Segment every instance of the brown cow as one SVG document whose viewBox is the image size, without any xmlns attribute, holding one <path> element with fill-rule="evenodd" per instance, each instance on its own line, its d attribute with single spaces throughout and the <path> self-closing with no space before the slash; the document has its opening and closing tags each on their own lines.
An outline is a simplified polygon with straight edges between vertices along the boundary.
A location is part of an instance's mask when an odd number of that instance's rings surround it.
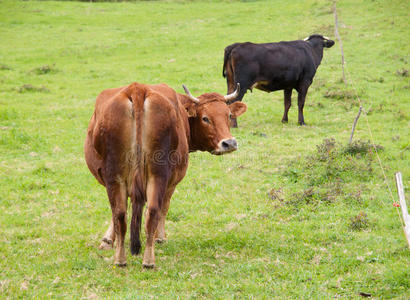
<svg viewBox="0 0 410 300">
<path fill-rule="evenodd" d="M 133 83 L 128 86 L 104 91 L 97 97 L 94 114 L 91 119 L 85 144 L 85 158 L 90 171 L 102 185 L 106 188 L 112 211 L 112 218 L 110 227 L 105 234 L 100 248 L 110 248 L 116 239 L 114 263 L 120 266 L 126 265 L 124 242 L 126 228 L 127 198 L 131 197 L 132 209 L 132 217 L 130 227 L 131 253 L 137 255 L 141 249 L 140 236 L 141 222 L 143 206 L 147 201 L 146 220 L 146 245 L 143 260 L 143 267 L 154 268 L 154 240 L 161 241 L 165 240 L 165 218 L 169 207 L 170 199 L 176 186 L 185 177 L 188 161 L 188 153 L 197 150 L 219 155 L 237 150 L 237 143 L 230 133 L 229 120 L 237 117 L 246 111 L 246 105 L 238 101 L 228 106 L 226 102 L 234 99 L 238 93 L 238 89 L 230 95 L 224 96 L 217 93 L 206 93 L 195 99 L 184 86 L 187 95 L 178 94 L 165 84 L 151 85 Z"/>
</svg>

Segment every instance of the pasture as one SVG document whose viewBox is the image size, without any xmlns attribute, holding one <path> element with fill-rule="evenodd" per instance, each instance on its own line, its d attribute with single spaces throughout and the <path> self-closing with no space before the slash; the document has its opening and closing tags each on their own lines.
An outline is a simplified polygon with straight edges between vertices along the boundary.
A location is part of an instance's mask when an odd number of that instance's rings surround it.
<svg viewBox="0 0 410 300">
<path fill-rule="evenodd" d="M 307 96 L 304 113 L 307 126 L 297 126 L 297 99 L 294 91 L 288 124 L 282 124 L 283 92 L 266 93 L 256 90 L 244 96 L 248 111 L 238 119 L 239 128 L 230 130 L 240 146 L 237 152 L 223 156 L 213 156 L 208 153 L 192 153 L 187 174 L 172 198 L 166 225 L 168 242 L 156 246 L 157 262 L 155 270 L 144 270 L 141 265 L 142 255 L 130 256 L 128 231 L 126 240 L 128 264 L 125 268 L 114 267 L 112 259 L 113 252 L 96 249 L 108 225 L 111 214 L 105 190 L 90 173 L 84 161 L 83 144 L 96 97 L 101 90 L 134 82 L 151 83 L 164 82 L 181 94 L 183 83 L 196 95 L 213 91 L 226 94 L 226 82 L 222 75 L 223 51 L 225 46 L 238 41 L 268 42 L 301 39 L 315 32 L 334 38 L 334 20 L 330 1 L 143 1 L 115 3 L 101 3 L 1 0 L 0 7 L 0 298 L 86 298 L 90 299 L 203 298 L 358 298 L 362 292 L 376 298 L 407 298 L 410 287 L 409 252 L 398 215 L 386 186 L 373 148 L 367 142 L 370 138 L 364 115 L 359 119 L 352 147 L 347 146 L 353 120 L 359 108 L 352 85 L 345 86 L 341 78 L 339 43 L 324 52 L 324 57 Z M 402 171 L 405 186 L 409 184 L 409 52 L 409 1 L 365 1 L 348 0 L 338 3 L 339 22 L 349 77 L 361 99 L 394 197 L 396 193 L 393 177 L 396 171 Z"/>
</svg>

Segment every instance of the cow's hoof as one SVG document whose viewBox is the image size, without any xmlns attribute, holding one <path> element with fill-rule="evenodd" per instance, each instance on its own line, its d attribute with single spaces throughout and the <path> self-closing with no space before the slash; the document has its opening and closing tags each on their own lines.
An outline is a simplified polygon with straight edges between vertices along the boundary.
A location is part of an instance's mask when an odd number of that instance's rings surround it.
<svg viewBox="0 0 410 300">
<path fill-rule="evenodd" d="M 113 241 L 106 238 L 103 238 L 103 239 L 99 247 L 97 247 L 101 250 L 111 250 L 113 247 Z"/>
<path fill-rule="evenodd" d="M 155 264 L 151 263 L 153 264 L 149 263 L 144 263 L 142 264 L 143 268 L 148 269 L 153 269 L 155 266 Z"/>
<path fill-rule="evenodd" d="M 163 243 L 164 243 L 168 240 L 165 238 L 159 238 L 159 237 L 155 239 L 155 242 L 160 244 Z"/>
<path fill-rule="evenodd" d="M 288 120 L 286 120 L 282 119 L 282 123 L 288 123 Z"/>
<path fill-rule="evenodd" d="M 114 262 L 115 266 L 122 267 L 126 267 L 127 263 L 125 262 L 115 262 L 115 264 Z"/>
<path fill-rule="evenodd" d="M 304 122 L 299 122 L 299 125 L 302 126 L 306 126 L 306 123 Z"/>
</svg>

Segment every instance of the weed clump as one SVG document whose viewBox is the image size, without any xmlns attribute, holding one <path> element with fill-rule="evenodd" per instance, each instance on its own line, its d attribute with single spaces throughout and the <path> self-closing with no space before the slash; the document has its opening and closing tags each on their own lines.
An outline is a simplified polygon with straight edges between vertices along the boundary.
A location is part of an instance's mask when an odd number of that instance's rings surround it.
<svg viewBox="0 0 410 300">
<path fill-rule="evenodd" d="M 55 67 L 55 65 L 49 66 L 51 65 L 45 65 L 38 67 L 31 70 L 30 73 L 34 73 L 38 75 L 42 75 L 50 73 L 56 73 L 58 71 Z"/>
<path fill-rule="evenodd" d="M 329 138 L 331 139 L 324 139 L 322 143 L 316 146 L 316 152 L 315 156 L 310 159 L 314 159 L 313 160 L 316 158 L 320 161 L 326 161 L 330 159 L 333 155 L 334 153 L 333 151 L 336 147 L 336 142 L 334 138 Z"/>
<path fill-rule="evenodd" d="M 13 69 L 9 66 L 4 64 L 0 64 L 0 70 L 10 70 Z"/>
<path fill-rule="evenodd" d="M 316 204 L 319 200 L 320 202 L 320 196 L 316 190 L 312 187 L 310 187 L 298 193 L 293 194 L 292 198 L 290 199 L 289 204 L 291 204 L 296 207 L 298 207 L 304 204 Z"/>
<path fill-rule="evenodd" d="M 369 221 L 366 213 L 362 211 L 357 215 L 355 216 L 350 218 L 350 223 L 349 225 L 350 229 L 358 231 L 361 230 L 367 229 L 369 226 Z"/>
<path fill-rule="evenodd" d="M 345 147 L 332 138 L 322 140 L 323 142 L 316 146 L 316 151 L 313 153 L 289 164 L 283 174 L 300 192 L 295 193 L 284 203 L 297 207 L 304 205 L 311 205 L 316 206 L 320 204 L 329 204 L 339 201 L 348 202 L 354 204 L 362 204 L 362 186 L 356 184 L 362 182 L 368 182 L 374 175 L 373 165 L 374 161 L 374 148 L 379 149 L 384 149 L 379 145 L 374 146 L 368 141 L 358 140 Z"/>
<path fill-rule="evenodd" d="M 21 86 L 16 88 L 16 89 L 18 93 L 33 92 L 46 92 L 46 93 L 50 92 L 50 90 L 44 86 L 38 87 L 34 86 L 30 84 L 25 84 Z"/>
<path fill-rule="evenodd" d="M 378 145 L 374 145 L 369 142 L 371 141 L 367 141 L 357 140 L 349 144 L 344 148 L 345 153 L 347 153 L 353 155 L 359 154 L 364 155 L 371 153 L 375 150 L 374 149 L 378 150 L 382 150 L 384 149 L 382 146 Z"/>
<path fill-rule="evenodd" d="M 276 200 L 283 201 L 282 190 L 282 188 L 276 189 L 277 188 L 272 188 L 269 192 L 268 194 L 270 199 L 272 200 Z"/>
<path fill-rule="evenodd" d="M 282 206 L 283 206 L 284 199 L 283 196 L 283 192 L 282 188 L 276 189 L 278 188 L 272 188 L 268 193 L 269 198 L 275 205 L 275 207 Z"/>
<path fill-rule="evenodd" d="M 355 99 L 355 95 L 353 91 L 340 89 L 334 88 L 328 90 L 322 95 L 326 98 L 329 98 L 337 100 L 351 100 Z"/>
<path fill-rule="evenodd" d="M 336 201 L 340 195 L 344 195 L 344 191 L 341 186 L 340 181 L 336 181 L 336 183 L 317 187 L 310 187 L 298 193 L 294 193 L 288 203 L 295 207 L 299 207 L 303 205 L 311 205 L 316 206 L 320 204 L 330 204 L 336 202 Z"/>
<path fill-rule="evenodd" d="M 408 77 L 409 75 L 409 74 L 408 70 L 403 68 L 404 69 L 400 69 L 396 71 L 396 75 L 399 76 L 404 77 Z"/>
</svg>

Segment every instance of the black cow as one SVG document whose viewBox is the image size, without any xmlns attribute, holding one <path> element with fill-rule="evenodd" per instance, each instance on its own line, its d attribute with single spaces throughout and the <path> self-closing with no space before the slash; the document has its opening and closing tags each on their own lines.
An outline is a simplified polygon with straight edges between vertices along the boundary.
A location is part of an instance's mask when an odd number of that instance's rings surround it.
<svg viewBox="0 0 410 300">
<path fill-rule="evenodd" d="M 237 43 L 230 45 L 225 48 L 223 71 L 223 77 L 227 77 L 228 94 L 233 92 L 236 89 L 237 83 L 240 83 L 240 92 L 235 101 L 241 101 L 248 89 L 256 88 L 268 92 L 279 90 L 284 90 L 284 114 L 281 122 L 288 122 L 288 111 L 291 105 L 291 99 L 292 89 L 296 89 L 298 93 L 298 107 L 299 109 L 298 120 L 299 125 L 305 125 L 303 114 L 303 110 L 306 94 L 318 67 L 322 61 L 324 47 L 329 48 L 333 46 L 335 42 L 321 35 L 312 35 L 303 40 L 289 41 L 274 43 L 255 44 L 250 42 L 242 43 Z M 234 127 L 238 127 L 235 119 L 231 124 Z"/>
</svg>

